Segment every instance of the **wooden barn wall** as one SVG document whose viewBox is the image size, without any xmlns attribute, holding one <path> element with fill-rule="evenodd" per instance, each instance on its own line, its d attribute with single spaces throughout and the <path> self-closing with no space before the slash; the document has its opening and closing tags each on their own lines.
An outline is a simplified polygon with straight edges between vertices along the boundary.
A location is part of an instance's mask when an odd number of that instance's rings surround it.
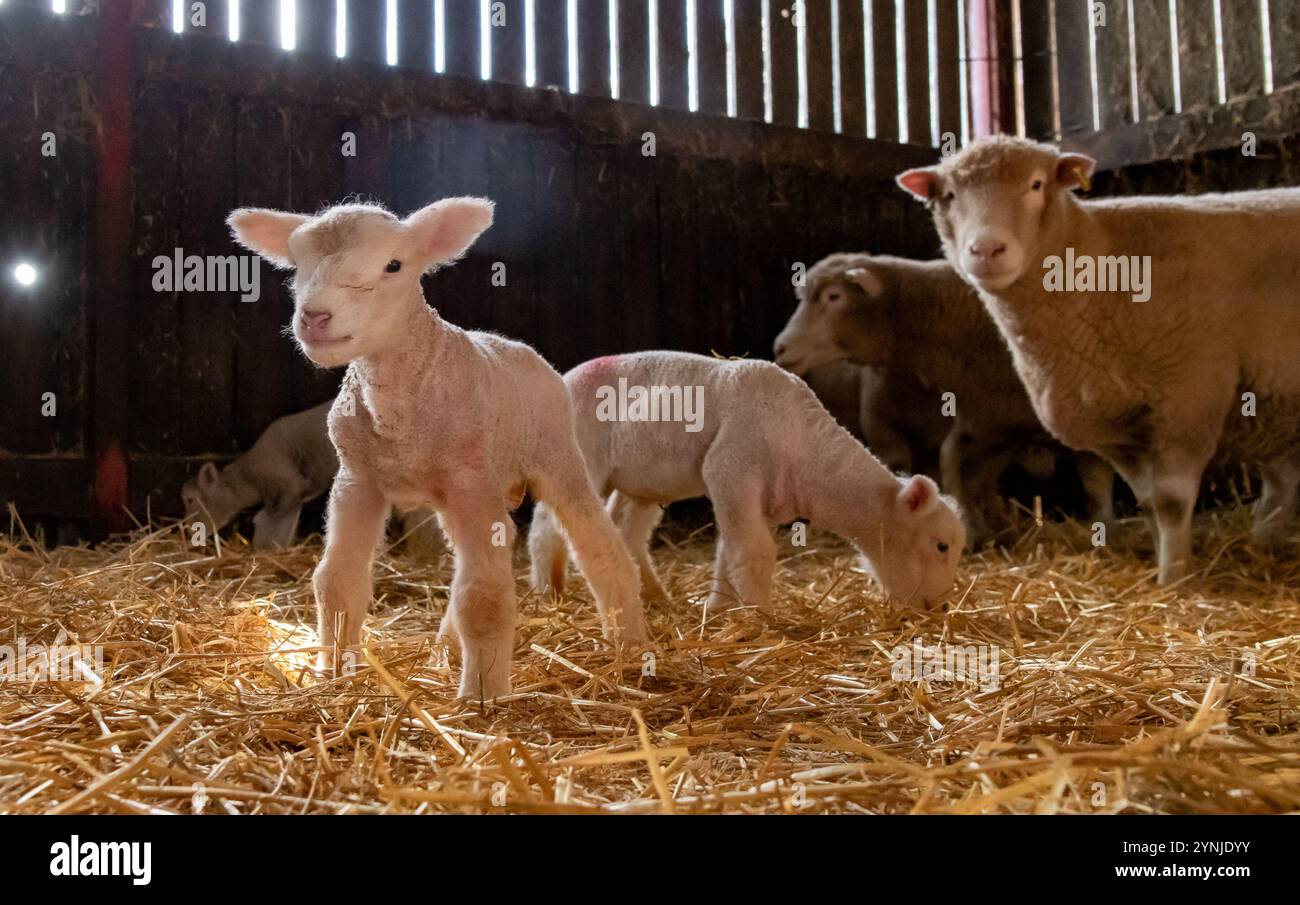
<svg viewBox="0 0 1300 905">
<path fill-rule="evenodd" d="M 254 205 L 310 212 L 351 197 L 375 198 L 402 214 L 443 196 L 483 194 L 497 201 L 497 221 L 463 261 L 426 280 L 426 294 L 448 320 L 468 328 L 492 329 L 533 344 L 562 371 L 591 356 L 659 347 L 768 358 L 772 341 L 793 308 L 792 269 L 838 249 L 858 249 L 925 257 L 938 250 L 927 214 L 892 185 L 896 171 L 935 159 L 931 150 L 465 79 L 407 72 L 355 61 L 294 57 L 271 48 L 158 30 L 137 32 L 128 346 L 108 351 L 129 374 L 128 399 L 98 401 L 128 408 L 131 508 L 137 516 L 176 513 L 178 487 L 204 460 L 224 460 L 249 447 L 270 420 L 331 397 L 340 374 L 311 368 L 281 333 L 292 312 L 285 276 L 262 264 L 260 301 L 249 304 L 228 293 L 154 292 L 152 260 L 158 255 L 227 255 L 237 252 L 223 223 L 231 208 Z M 22 310 L 24 299 L 0 293 L 5 317 L 21 325 L 0 361 L 4 410 L 21 413 L 0 426 L 0 494 L 28 515 L 85 516 L 90 505 L 85 437 L 88 347 L 87 210 L 96 176 L 84 137 L 92 78 L 77 61 L 95 58 L 94 28 L 80 23 L 29 24 L 5 24 L 0 159 L 20 161 L 17 171 L 0 171 L 0 186 L 11 210 L 0 232 L 6 253 L 23 237 L 37 237 L 32 253 L 67 272 L 38 308 Z M 67 122 L 57 161 L 41 160 L 30 148 L 50 122 Z M 61 396 L 58 419 L 40 420 L 34 400 L 48 386 Z M 31 462 L 55 455 L 69 471 L 31 471 Z M 356 157 L 341 153 L 344 133 L 356 135 Z M 642 155 L 645 132 L 655 132 L 656 156 Z M 506 286 L 490 284 L 495 264 L 505 264 Z"/>
</svg>

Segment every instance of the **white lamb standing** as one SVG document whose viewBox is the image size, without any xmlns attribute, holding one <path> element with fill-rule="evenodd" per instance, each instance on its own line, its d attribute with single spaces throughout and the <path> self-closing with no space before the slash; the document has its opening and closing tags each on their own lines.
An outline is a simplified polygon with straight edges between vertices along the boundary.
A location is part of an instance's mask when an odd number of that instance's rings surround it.
<svg viewBox="0 0 1300 905">
<path fill-rule="evenodd" d="M 897 181 L 930 206 L 948 260 L 975 287 L 1012 349 L 1014 362 L 1042 422 L 1062 443 L 1106 457 L 1155 517 L 1160 583 L 1171 583 L 1187 575 L 1192 555 L 1191 520 L 1203 470 L 1215 455 L 1258 464 L 1264 481 L 1253 532 L 1263 542 L 1282 536 L 1295 513 L 1300 469 L 1300 188 L 1183 197 L 1138 197 L 1079 201 L 1073 190 L 1089 187 L 1095 160 L 1021 139 L 999 137 L 980 141 L 933 167 L 906 171 Z M 1064 280 L 1063 268 L 1072 264 L 1072 274 L 1092 283 Z"/>
<path fill-rule="evenodd" d="M 371 561 L 391 505 L 428 505 L 438 511 L 456 558 L 449 607 L 439 637 L 460 642 L 462 696 L 486 701 L 508 693 L 515 624 L 515 582 L 512 566 L 513 527 L 509 514 L 528 490 L 554 508 L 573 542 L 578 563 L 591 584 L 609 638 L 635 642 L 646 638 L 636 567 L 590 484 L 575 437 L 569 396 L 560 377 L 531 347 L 490 334 L 464 331 L 442 320 L 423 298 L 421 275 L 459 258 L 492 222 L 493 203 L 472 197 L 439 200 L 401 221 L 378 205 L 339 205 L 315 216 L 252 209 L 236 210 L 228 220 L 238 241 L 282 268 L 295 268 L 293 333 L 306 356 L 321 367 L 349 366 L 328 421 L 330 433 L 341 463 L 329 499 L 324 554 L 312 578 L 318 607 L 322 670 L 344 670 L 360 642 L 362 625 L 372 594 Z"/>
<path fill-rule="evenodd" d="M 956 498 L 967 521 L 968 540 L 977 545 L 991 535 L 986 513 L 996 500 L 1000 475 L 1013 460 L 1041 478 L 1051 474 L 1055 466 L 1055 445 L 1042 427 L 1014 367 L 1005 343 L 974 292 L 945 260 L 921 261 L 882 255 L 835 253 L 808 269 L 797 309 L 773 344 L 777 363 L 799 375 L 836 360 L 910 374 L 930 388 L 929 398 L 920 403 L 938 416 L 943 393 L 952 393 L 953 410 L 939 451 L 942 489 Z M 1085 452 L 1075 458 L 1093 518 L 1111 532 L 1115 518 L 1113 500 L 1114 471 L 1103 461 Z"/>
<path fill-rule="evenodd" d="M 826 411 L 805 383 L 770 362 L 714 359 L 678 352 L 646 352 L 594 359 L 565 374 L 592 485 L 608 497 L 608 507 L 638 561 L 648 598 L 666 597 L 647 548 L 666 503 L 705 495 L 712 501 L 718 533 L 714 578 L 705 611 L 713 613 L 741 604 L 767 610 L 777 552 L 773 528 L 802 517 L 855 543 L 884 592 L 905 605 L 934 605 L 951 590 L 965 533 L 958 514 L 929 477 L 896 478 Z M 541 591 L 562 586 L 566 556 L 564 540 L 547 505 L 536 508 L 529 539 L 534 585 Z"/>
</svg>

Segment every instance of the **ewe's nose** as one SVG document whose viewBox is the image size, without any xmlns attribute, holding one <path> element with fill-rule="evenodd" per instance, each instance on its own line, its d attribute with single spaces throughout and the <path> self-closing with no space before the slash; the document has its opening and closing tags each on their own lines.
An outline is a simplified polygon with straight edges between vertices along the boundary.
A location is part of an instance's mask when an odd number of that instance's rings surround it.
<svg viewBox="0 0 1300 905">
<path fill-rule="evenodd" d="M 774 344 L 773 351 L 776 359 L 780 359 L 788 349 L 788 344 L 779 337 Z"/>
<path fill-rule="evenodd" d="M 304 326 L 312 329 L 316 329 L 324 326 L 331 319 L 332 315 L 327 312 L 321 312 L 308 309 L 304 309 L 301 314 L 301 318 Z"/>
<path fill-rule="evenodd" d="M 972 242 L 969 247 L 969 253 L 976 258 L 991 260 L 1006 252 L 1007 246 L 1005 242 L 991 237 L 981 237 Z"/>
</svg>

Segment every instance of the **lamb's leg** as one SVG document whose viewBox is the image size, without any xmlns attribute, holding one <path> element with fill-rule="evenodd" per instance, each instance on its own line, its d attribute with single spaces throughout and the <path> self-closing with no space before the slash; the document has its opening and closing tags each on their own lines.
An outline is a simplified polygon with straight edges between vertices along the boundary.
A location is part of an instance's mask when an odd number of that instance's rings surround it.
<svg viewBox="0 0 1300 905">
<path fill-rule="evenodd" d="M 649 551 L 649 547 L 655 530 L 662 518 L 663 508 L 654 503 L 634 499 L 616 491 L 611 494 L 606 507 L 639 567 L 644 598 L 648 602 L 666 602 L 669 598 L 656 572 Z"/>
<path fill-rule="evenodd" d="M 539 502 L 535 505 L 528 536 L 532 585 L 539 596 L 551 591 L 561 594 L 565 586 L 568 552 L 565 538 L 552 509 L 544 503 Z"/>
<path fill-rule="evenodd" d="M 318 639 L 323 650 L 318 659 L 318 667 L 327 674 L 337 674 L 355 666 L 362 626 L 372 595 L 372 563 L 374 552 L 383 536 L 390 505 L 378 489 L 340 471 L 329 496 L 324 553 L 313 575 L 313 586 L 318 609 Z"/>
<path fill-rule="evenodd" d="M 1252 535 L 1256 541 L 1265 544 L 1275 543 L 1284 537 L 1296 514 L 1297 506 L 1297 488 L 1300 484 L 1300 463 L 1293 458 L 1285 457 L 1266 462 L 1261 468 L 1262 490 L 1255 507 Z"/>
<path fill-rule="evenodd" d="M 465 699 L 488 701 L 509 693 L 511 663 L 515 633 L 516 599 L 512 560 L 514 529 L 508 512 L 499 506 L 470 500 L 452 499 L 442 513 L 454 550 L 454 571 L 448 611 L 439 634 L 441 640 L 459 639 L 462 669 L 459 693 Z M 506 526 L 507 544 L 493 543 L 501 538 L 500 526 Z"/>
<path fill-rule="evenodd" d="M 738 606 L 750 606 L 766 611 L 770 609 L 772 580 L 777 554 L 777 545 L 771 528 L 765 520 L 758 494 L 748 487 L 717 489 L 711 484 L 710 489 L 719 534 L 711 593 L 706 603 L 706 614 L 711 615 Z"/>
<path fill-rule="evenodd" d="M 940 471 L 943 492 L 953 496 L 961 508 L 966 527 L 967 543 L 970 548 L 975 549 L 982 545 L 991 533 L 978 501 L 970 497 L 963 477 L 964 437 L 959 427 L 954 426 L 945 437 L 940 448 Z"/>
<path fill-rule="evenodd" d="M 618 531 L 606 512 L 587 475 L 585 464 L 575 449 L 574 455 L 558 463 L 550 475 L 534 484 L 533 491 L 553 509 L 568 538 L 575 561 L 590 585 L 604 624 L 605 636 L 610 639 L 636 643 L 647 639 L 637 569 Z"/>
<path fill-rule="evenodd" d="M 298 505 L 288 508 L 266 506 L 256 513 L 253 520 L 254 528 L 252 547 L 257 550 L 292 546 L 296 538 L 297 528 L 302 506 Z"/>
<path fill-rule="evenodd" d="M 1108 538 L 1114 530 L 1116 517 L 1114 506 L 1114 486 L 1115 472 L 1107 462 L 1094 454 L 1083 452 L 1076 452 L 1077 469 L 1087 498 L 1089 515 L 1094 523 L 1101 522 Z"/>
</svg>

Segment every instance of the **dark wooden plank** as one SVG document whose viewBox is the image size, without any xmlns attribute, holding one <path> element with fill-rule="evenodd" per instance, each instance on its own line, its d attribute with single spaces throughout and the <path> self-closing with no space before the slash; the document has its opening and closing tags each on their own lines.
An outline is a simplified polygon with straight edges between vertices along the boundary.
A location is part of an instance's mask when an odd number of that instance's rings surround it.
<svg viewBox="0 0 1300 905">
<path fill-rule="evenodd" d="M 330 106 L 296 105 L 290 114 L 288 128 L 291 139 L 289 210 L 314 212 L 344 199 L 343 176 L 345 161 L 340 152 L 342 127 L 338 116 Z M 272 365 L 268 380 L 280 381 L 287 368 L 287 402 L 282 388 L 268 392 L 268 401 L 276 407 L 277 415 L 302 410 L 334 397 L 341 372 L 318 369 L 299 353 L 292 342 L 281 336 L 278 347 L 280 359 Z M 293 300 L 283 280 L 272 273 L 263 285 L 276 284 L 266 311 L 260 313 L 260 325 L 290 324 L 293 312 Z M 397 168 L 383 163 L 387 156 L 378 136 L 371 137 L 363 131 L 358 143 L 358 152 L 366 163 L 386 166 L 390 173 Z M 277 156 L 281 151 L 285 129 L 278 127 L 273 143 Z M 391 204 L 391 191 L 385 191 L 381 198 Z M 278 183 L 267 188 L 282 189 Z"/>
<path fill-rule="evenodd" d="M 434 67 L 435 30 L 434 21 L 434 0 L 398 0 L 397 17 L 398 65 L 424 71 L 432 71 Z"/>
<path fill-rule="evenodd" d="M 799 72 L 797 11 L 794 0 L 774 0 L 771 4 L 769 25 L 770 47 L 769 65 L 771 77 L 772 109 L 772 122 L 779 125 L 795 126 L 799 125 Z"/>
<path fill-rule="evenodd" d="M 1133 0 L 1133 23 L 1136 43 L 1138 87 L 1138 113 L 1142 119 L 1152 119 L 1175 112 L 1173 68 L 1168 0 Z"/>
<path fill-rule="evenodd" d="M 180 453 L 180 372 L 182 354 L 179 327 L 179 292 L 154 290 L 154 258 L 173 255 L 179 245 L 180 147 L 180 123 L 179 104 L 173 86 L 146 80 L 136 89 L 134 126 L 136 134 L 132 164 L 133 210 L 130 309 L 131 340 L 130 377 L 130 453 Z"/>
<path fill-rule="evenodd" d="M 233 408 L 234 392 L 233 340 L 235 292 L 217 292 L 206 286 L 207 291 L 183 291 L 179 297 L 181 351 L 183 356 L 180 370 L 182 441 L 183 454 L 226 453 L 234 448 Z M 180 211 L 180 246 L 187 256 L 224 255 L 230 250 L 224 220 L 233 206 L 235 143 L 234 102 L 213 93 L 191 89 L 182 96 L 180 193 L 175 201 Z"/>
<path fill-rule="evenodd" d="M 835 108 L 837 100 L 834 86 L 832 13 L 831 7 L 838 0 L 804 0 L 805 42 L 805 62 L 807 85 L 807 111 L 809 128 L 831 130 L 835 129 Z"/>
<path fill-rule="evenodd" d="M 1274 90 L 1293 84 L 1300 83 L 1300 0 L 1270 0 L 1269 8 Z"/>
<path fill-rule="evenodd" d="M 688 106 L 688 61 L 686 0 L 659 0 L 657 40 L 659 106 L 685 111 Z"/>
<path fill-rule="evenodd" d="M 1088 4 L 1083 2 L 1057 2 L 1056 7 L 1057 51 L 1057 68 L 1061 133 L 1067 135 L 1092 130 L 1094 126 L 1089 48 L 1090 17 Z"/>
<path fill-rule="evenodd" d="M 568 42 L 568 17 L 566 0 L 535 0 L 534 22 L 535 50 L 535 85 L 542 87 L 555 87 L 567 89 L 569 85 Z"/>
<path fill-rule="evenodd" d="M 1263 94 L 1263 35 L 1258 1 L 1227 0 L 1221 4 L 1224 64 L 1228 100 L 1255 97 Z"/>
<path fill-rule="evenodd" d="M 864 22 L 862 0 L 835 0 L 839 5 L 841 130 L 847 136 L 864 136 L 866 132 L 866 88 Z"/>
<path fill-rule="evenodd" d="M 374 62 L 385 62 L 387 58 L 386 33 L 386 3 L 372 1 L 365 3 L 352 2 L 346 6 L 346 56 L 350 59 L 356 59 Z"/>
<path fill-rule="evenodd" d="M 659 269 L 658 206 L 657 189 L 659 158 L 643 156 L 641 143 L 628 142 L 618 146 L 619 182 L 618 205 L 622 224 L 616 239 L 619 245 L 622 286 L 620 297 L 623 325 L 621 348 L 625 350 L 646 350 L 660 347 L 659 322 L 660 300 L 658 292 Z"/>
<path fill-rule="evenodd" d="M 1178 0 L 1179 70 L 1183 111 L 1219 104 L 1213 0 Z"/>
<path fill-rule="evenodd" d="M 928 17 L 925 3 L 904 3 L 896 6 L 897 10 L 904 15 L 904 43 L 906 82 L 908 142 L 913 145 L 933 145 L 930 115 Z"/>
<path fill-rule="evenodd" d="M 619 98 L 623 100 L 641 104 L 649 104 L 649 5 L 643 0 L 618 0 L 617 9 Z"/>
<path fill-rule="evenodd" d="M 502 0 L 492 6 L 489 34 L 491 38 L 491 76 L 493 80 L 521 85 L 525 83 L 526 39 L 525 0 Z"/>
<path fill-rule="evenodd" d="M 703 350 L 727 354 L 735 348 L 744 328 L 744 315 L 739 306 L 737 269 L 738 261 L 737 232 L 739 219 L 732 212 L 742 205 L 749 205 L 750 199 L 741 199 L 737 193 L 735 166 L 726 161 L 703 160 L 695 162 L 699 180 L 696 184 L 698 237 L 697 245 L 699 317 Z"/>
<path fill-rule="evenodd" d="M 583 144 L 577 147 L 578 236 L 577 248 L 581 286 L 575 328 L 583 358 L 593 358 L 622 352 L 621 323 L 624 306 L 620 263 L 621 250 L 618 242 L 612 239 L 620 234 L 621 207 L 609 201 L 620 198 L 618 149 Z"/>
<path fill-rule="evenodd" d="M 754 314 L 762 325 L 755 357 L 770 358 L 773 341 L 784 325 L 792 308 L 793 278 L 796 263 L 806 266 L 811 262 L 808 208 L 807 204 L 808 170 L 802 167 L 777 166 L 769 168 L 771 229 L 771 238 L 776 244 L 768 247 L 768 253 L 773 259 L 772 279 L 760 310 Z"/>
<path fill-rule="evenodd" d="M 525 239 L 533 247 L 533 285 L 529 302 L 519 313 L 534 315 L 537 341 L 550 361 L 561 371 L 568 370 L 592 354 L 581 343 L 579 319 L 588 313 L 581 308 L 581 271 L 592 264 L 578 257 L 579 237 L 578 152 L 571 141 L 541 135 L 532 141 L 534 200 L 533 218 L 530 225 L 533 234 Z"/>
<path fill-rule="evenodd" d="M 481 53 L 480 4 L 472 1 L 450 2 L 445 1 L 443 22 L 446 32 L 443 41 L 446 73 L 477 78 L 481 76 Z"/>
<path fill-rule="evenodd" d="M 342 195 L 356 195 L 360 200 L 384 202 L 388 187 L 388 164 L 387 160 L 389 129 L 384 118 L 369 115 L 361 117 L 351 116 L 340 119 L 340 140 L 347 139 L 347 154 L 342 157 L 342 168 L 343 172 Z"/>
<path fill-rule="evenodd" d="M 887 141 L 896 141 L 899 136 L 899 117 L 897 56 L 894 26 L 895 20 L 895 0 L 871 0 L 872 28 L 875 128 L 874 137 Z"/>
<path fill-rule="evenodd" d="M 279 4 L 272 2 L 250 3 L 241 1 L 239 23 L 239 41 L 271 45 L 278 48 L 283 47 Z"/>
<path fill-rule="evenodd" d="M 786 244 L 786 239 L 778 235 L 773 224 L 772 192 L 770 180 L 764 168 L 756 163 L 741 163 L 736 166 L 735 182 L 737 195 L 746 199 L 747 216 L 736 219 L 737 278 L 737 308 L 743 315 L 730 345 L 719 352 L 763 359 L 771 357 L 772 334 L 768 310 L 779 310 L 786 316 L 793 310 L 791 274 L 772 250 Z"/>
<path fill-rule="evenodd" d="M 538 245 L 547 240 L 540 229 L 535 230 L 536 208 L 547 203 L 534 183 L 534 166 L 544 144 L 533 131 L 517 124 L 488 122 L 482 125 L 483 137 L 488 151 L 487 178 L 496 207 L 494 226 L 477 242 L 476 251 L 490 261 L 492 269 L 504 265 L 504 286 L 490 279 L 479 296 L 487 305 L 487 326 L 502 334 L 534 345 L 538 344 L 537 311 L 539 289 L 534 260 Z"/>
<path fill-rule="evenodd" d="M 759 3 L 733 3 L 736 73 L 736 93 L 737 115 L 740 119 L 763 120 L 765 115 L 764 64 L 762 8 Z"/>
<path fill-rule="evenodd" d="M 1025 132 L 1030 138 L 1051 140 L 1055 133 L 1055 99 L 1053 91 L 1050 4 L 1022 4 L 1021 8 L 1021 42 L 1023 57 L 1023 89 Z M 951 126 L 954 115 L 959 125 L 960 110 L 946 109 L 948 105 L 941 96 L 940 103 L 941 119 L 940 132 L 957 132 Z M 957 78 L 957 72 L 941 76 L 940 89 L 942 93 L 945 78 Z M 939 52 L 941 62 L 946 54 L 941 44 Z M 943 3 L 943 9 L 952 9 L 951 4 Z M 954 33 L 952 40 L 955 48 L 956 37 Z"/>
<path fill-rule="evenodd" d="M 696 67 L 698 83 L 698 108 L 700 112 L 725 116 L 728 112 L 728 74 L 726 28 L 724 13 L 724 0 L 697 0 L 696 27 Z"/>
<path fill-rule="evenodd" d="M 337 0 L 316 0 L 310 3 L 299 3 L 296 7 L 295 36 L 297 52 L 333 58 L 337 57 L 338 45 L 338 31 Z"/>
<path fill-rule="evenodd" d="M 1105 4 L 1105 25 L 1096 27 L 1096 51 L 1097 83 L 1102 129 L 1133 122 L 1129 19 L 1125 2 Z"/>
<path fill-rule="evenodd" d="M 431 303 L 450 321 L 468 329 L 485 329 L 491 326 L 493 293 L 499 291 L 492 286 L 493 265 L 498 262 L 507 264 L 506 278 L 509 285 L 511 273 L 495 225 L 489 229 L 464 258 L 451 267 L 439 270 L 426 284 L 426 293 Z M 445 119 L 441 127 L 441 150 L 438 157 L 436 179 L 431 185 L 430 203 L 438 198 L 465 195 L 495 197 L 496 189 L 491 183 L 488 170 L 490 140 L 483 121 L 458 117 Z"/>
<path fill-rule="evenodd" d="M 597 97 L 610 97 L 610 74 L 611 48 L 608 0 L 578 0 L 577 7 L 578 60 L 579 88 L 580 93 Z"/>
<path fill-rule="evenodd" d="M 260 298 L 254 303 L 239 303 L 234 310 L 235 400 L 233 423 L 236 446 L 247 450 L 271 421 L 291 410 L 290 374 L 295 352 L 281 330 L 291 323 L 293 303 L 282 275 L 265 262 L 260 262 Z M 291 194 L 294 157 L 320 155 L 310 137 L 290 130 L 292 118 L 271 104 L 241 101 L 237 108 L 235 150 L 237 164 L 234 206 L 315 211 L 320 203 L 298 208 Z M 228 247 L 228 253 L 252 254 L 232 243 Z M 330 149 L 338 160 L 337 142 Z"/>
<path fill-rule="evenodd" d="M 703 300 L 698 297 L 698 279 L 700 242 L 696 194 L 699 177 L 696 168 L 698 160 L 666 156 L 659 165 L 659 308 L 661 315 L 659 339 L 668 348 L 704 353 L 708 352 L 701 330 L 701 308 Z"/>
<path fill-rule="evenodd" d="M 171 30 L 173 25 L 173 12 L 171 0 L 134 0 L 130 14 L 134 25 L 151 28 Z M 40 2 L 40 0 L 22 0 L 24 5 L 31 6 Z"/>
</svg>

